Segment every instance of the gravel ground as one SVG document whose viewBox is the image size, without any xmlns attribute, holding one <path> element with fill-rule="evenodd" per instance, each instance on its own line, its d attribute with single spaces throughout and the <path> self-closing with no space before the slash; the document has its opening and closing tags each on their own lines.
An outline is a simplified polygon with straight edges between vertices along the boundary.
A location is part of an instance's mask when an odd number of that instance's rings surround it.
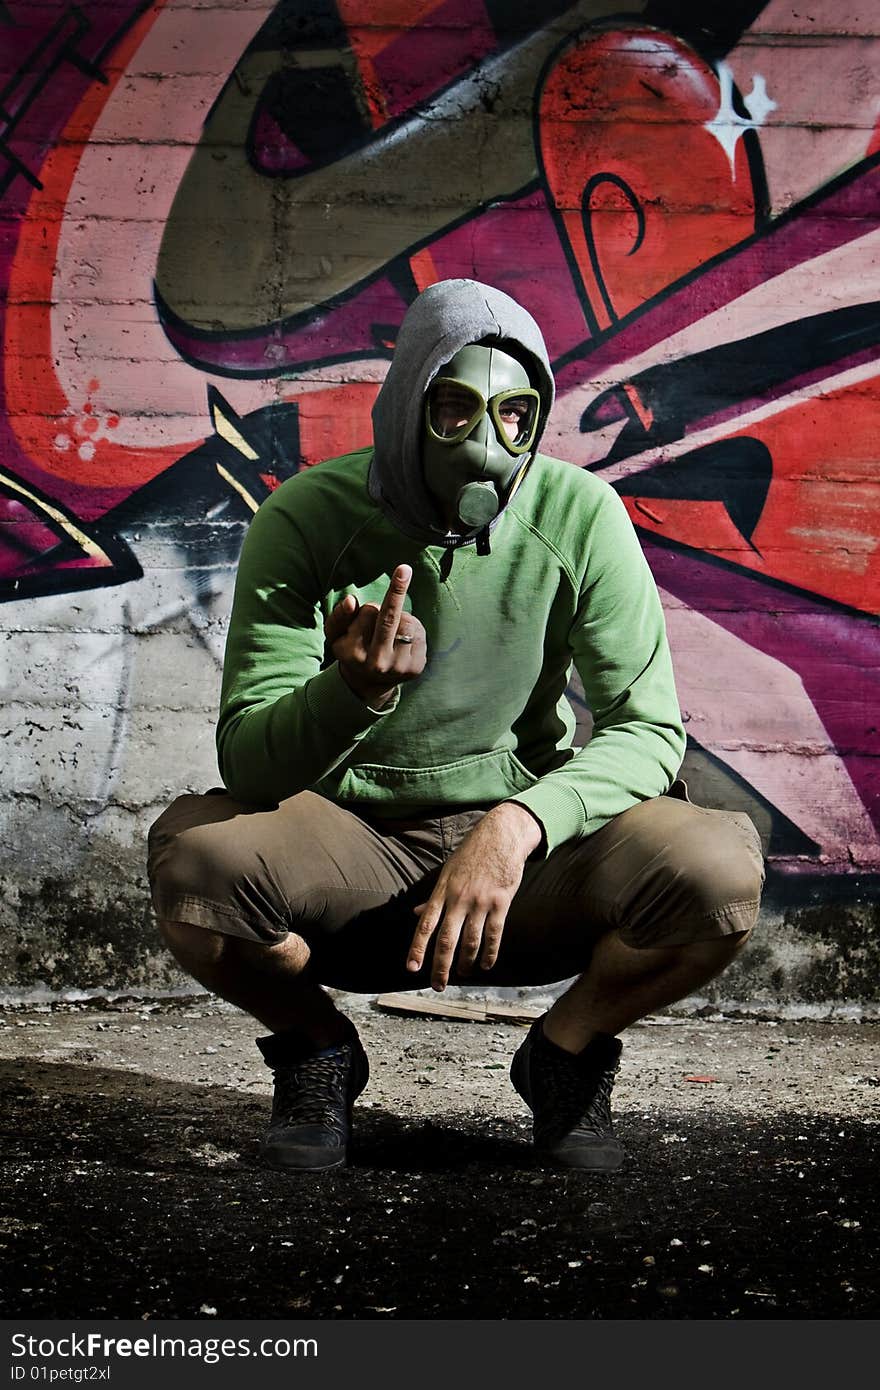
<svg viewBox="0 0 880 1390">
<path fill-rule="evenodd" d="M 529 1116 L 508 1082 L 507 1067 L 524 1031 L 518 1024 L 454 1022 L 382 1013 L 365 1000 L 348 1000 L 371 1060 L 371 1081 L 357 1107 L 353 1165 L 324 1176 L 292 1176 L 260 1168 L 256 1145 L 269 1108 L 270 1078 L 253 1044 L 257 1026 L 235 1010 L 204 997 L 7 1009 L 0 1027 L 0 1084 L 2 1095 L 2 1317 L 420 1319 L 847 1319 L 876 1317 L 880 1305 L 876 1232 L 880 1081 L 879 1024 L 658 1016 L 627 1030 L 614 1110 L 628 1161 L 615 1175 L 560 1173 L 538 1167 L 529 1147 Z"/>
</svg>

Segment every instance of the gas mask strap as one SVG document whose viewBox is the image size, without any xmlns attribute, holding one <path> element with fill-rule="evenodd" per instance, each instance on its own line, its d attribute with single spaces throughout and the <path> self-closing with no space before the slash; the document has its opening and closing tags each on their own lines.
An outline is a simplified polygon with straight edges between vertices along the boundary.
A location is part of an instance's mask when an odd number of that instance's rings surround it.
<svg viewBox="0 0 880 1390">
<path fill-rule="evenodd" d="M 480 556 L 485 556 L 490 554 L 490 534 L 488 524 L 478 534 L 476 538 L 476 553 Z"/>
<path fill-rule="evenodd" d="M 505 506 L 509 505 L 523 480 L 534 455 L 528 454 L 509 487 L 506 498 L 504 502 Z"/>
</svg>

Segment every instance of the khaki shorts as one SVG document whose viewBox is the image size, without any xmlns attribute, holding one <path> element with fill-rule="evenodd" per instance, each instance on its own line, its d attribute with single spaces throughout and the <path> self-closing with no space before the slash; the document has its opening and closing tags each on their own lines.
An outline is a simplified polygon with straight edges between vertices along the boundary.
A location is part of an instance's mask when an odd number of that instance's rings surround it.
<svg viewBox="0 0 880 1390">
<path fill-rule="evenodd" d="M 159 919 L 184 923 L 260 943 L 275 944 L 294 932 L 310 945 L 312 977 L 329 986 L 364 992 L 423 987 L 429 983 L 431 950 L 420 973 L 405 972 L 405 959 L 417 920 L 414 908 L 428 899 L 441 866 L 489 806 L 413 820 L 387 820 L 356 813 L 306 791 L 269 810 L 250 809 L 220 790 L 179 797 L 150 829 L 149 870 L 154 908 Z M 489 972 L 476 968 L 463 984 L 532 985 L 565 980 L 585 969 L 595 940 L 616 927 L 626 943 L 636 948 L 678 946 L 750 930 L 756 919 L 764 873 L 760 840 L 749 816 L 691 805 L 683 783 L 677 781 L 670 794 L 634 805 L 591 836 L 566 842 L 544 860 L 526 863 L 522 882 L 509 911 L 497 963 Z"/>
</svg>

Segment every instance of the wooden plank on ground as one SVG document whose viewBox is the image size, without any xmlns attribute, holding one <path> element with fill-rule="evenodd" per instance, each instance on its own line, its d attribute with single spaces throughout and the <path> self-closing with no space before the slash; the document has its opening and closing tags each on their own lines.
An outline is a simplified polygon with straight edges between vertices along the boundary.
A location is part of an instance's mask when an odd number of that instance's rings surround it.
<svg viewBox="0 0 880 1390">
<path fill-rule="evenodd" d="M 458 1019 L 463 1021 L 529 1023 L 542 1014 L 545 1010 L 528 1004 L 464 999 L 446 999 L 421 995 L 417 993 L 400 992 L 379 995 L 374 1003 L 378 1009 L 395 1013 L 413 1014 L 445 1019 Z"/>
</svg>

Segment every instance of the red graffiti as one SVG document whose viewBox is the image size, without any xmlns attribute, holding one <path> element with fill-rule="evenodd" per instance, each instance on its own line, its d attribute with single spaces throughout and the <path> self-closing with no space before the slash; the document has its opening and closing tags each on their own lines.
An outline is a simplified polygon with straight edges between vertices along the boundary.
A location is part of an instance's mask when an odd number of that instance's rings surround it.
<svg viewBox="0 0 880 1390">
<path fill-rule="evenodd" d="M 602 331 L 694 268 L 749 235 L 754 228 L 755 202 L 744 141 L 737 142 L 732 163 L 717 137 L 705 127 L 719 115 L 719 82 L 715 71 L 679 39 L 644 28 L 622 28 L 574 41 L 547 75 L 539 101 L 540 155 L 550 195 L 572 254 L 597 328 Z"/>
<path fill-rule="evenodd" d="M 664 497 L 625 498 L 632 520 L 643 529 L 737 563 L 747 569 L 872 614 L 880 614 L 880 494 L 876 481 L 876 426 L 880 379 L 868 382 L 796 404 L 774 416 L 724 436 L 728 439 L 747 438 L 765 444 L 773 461 L 772 479 L 761 515 L 747 544 L 722 502 Z"/>
</svg>

